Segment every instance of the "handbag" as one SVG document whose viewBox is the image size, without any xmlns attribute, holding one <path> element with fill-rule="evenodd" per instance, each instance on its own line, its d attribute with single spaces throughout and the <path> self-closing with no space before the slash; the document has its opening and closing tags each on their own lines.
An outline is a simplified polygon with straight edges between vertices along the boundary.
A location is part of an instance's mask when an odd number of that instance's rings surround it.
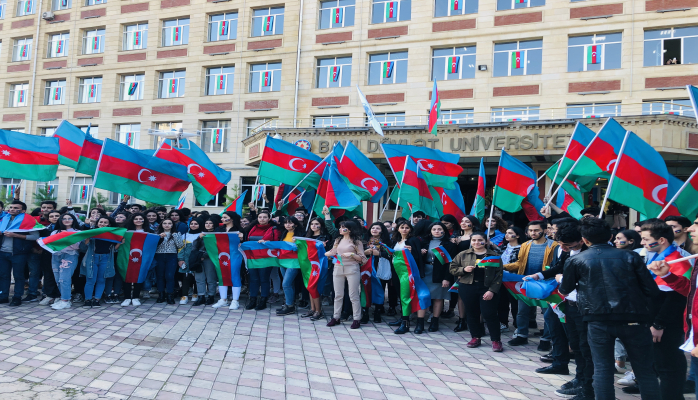
<svg viewBox="0 0 698 400">
<path fill-rule="evenodd" d="M 390 280 L 392 275 L 391 274 L 391 266 L 390 262 L 386 259 L 381 257 L 378 262 L 378 267 L 376 272 L 376 276 L 380 279 L 386 281 Z"/>
</svg>

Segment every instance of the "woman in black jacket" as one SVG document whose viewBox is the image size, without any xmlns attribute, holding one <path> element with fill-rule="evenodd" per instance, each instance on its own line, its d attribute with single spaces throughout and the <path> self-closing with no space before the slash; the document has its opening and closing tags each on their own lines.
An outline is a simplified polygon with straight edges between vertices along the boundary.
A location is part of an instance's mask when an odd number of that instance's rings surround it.
<svg viewBox="0 0 698 400">
<path fill-rule="evenodd" d="M 369 258 L 373 255 L 373 267 L 377 272 L 382 259 L 390 263 L 390 256 L 387 250 L 381 246 L 381 243 L 388 245 L 390 242 L 390 238 L 388 230 L 382 222 L 374 222 L 365 233 L 364 254 Z M 372 290 L 385 290 L 387 285 L 389 288 L 389 306 L 393 309 L 397 306 L 398 288 L 391 285 L 392 280 L 381 280 L 381 287 Z M 385 312 L 384 303 L 380 304 L 375 304 L 374 315 L 374 323 L 381 323 L 381 314 Z M 369 309 L 364 307 L 361 321 L 362 325 L 369 322 Z M 391 278 L 395 273 L 391 269 Z"/>
<path fill-rule="evenodd" d="M 449 258 L 453 259 L 458 253 L 456 245 L 450 241 L 450 236 L 447 228 L 441 221 L 430 224 L 429 233 L 424 242 L 424 248 L 421 250 L 424 255 L 425 261 L 425 277 L 424 281 L 429 289 L 432 302 L 433 314 L 428 332 L 437 332 L 439 329 L 439 318 L 443 310 L 445 299 L 450 299 L 449 289 L 455 281 L 454 277 L 449 273 Z M 436 255 L 438 252 L 443 259 L 443 264 Z"/>
<path fill-rule="evenodd" d="M 320 218 L 311 219 L 308 224 L 309 228 L 306 234 L 306 237 L 322 242 L 326 250 L 329 243 L 330 243 L 331 237 L 327 231 L 324 221 Z M 304 298 L 307 295 L 310 300 L 310 307 L 309 311 L 301 315 L 302 318 L 308 318 L 314 321 L 325 318 L 323 311 L 322 313 L 321 301 L 320 297 L 316 298 L 311 297 L 307 289 L 302 283 L 302 278 L 301 283 L 296 289 L 301 291 Z M 320 294 L 323 288 L 320 288 Z"/>
<path fill-rule="evenodd" d="M 417 264 L 420 275 L 423 279 L 425 269 L 421 252 L 422 248 L 421 242 L 418 237 L 413 236 L 414 230 L 408 221 L 403 221 L 398 224 L 392 236 L 392 247 L 396 250 L 401 250 L 406 249 L 410 251 Z M 403 316 L 402 319 L 389 323 L 390 326 L 399 326 L 394 332 L 397 334 L 403 334 L 409 332 L 409 316 Z M 419 310 L 417 324 L 414 331 L 415 334 L 420 334 L 424 332 L 424 317 L 427 310 Z M 395 274 L 395 279 L 399 288 L 399 279 Z"/>
</svg>

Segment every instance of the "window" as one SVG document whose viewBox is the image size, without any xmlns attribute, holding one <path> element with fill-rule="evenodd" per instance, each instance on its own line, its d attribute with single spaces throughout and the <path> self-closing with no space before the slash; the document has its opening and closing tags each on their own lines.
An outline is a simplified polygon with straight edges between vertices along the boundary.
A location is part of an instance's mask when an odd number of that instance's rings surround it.
<svg viewBox="0 0 698 400">
<path fill-rule="evenodd" d="M 133 75 L 121 75 L 120 90 L 120 95 L 119 97 L 121 101 L 143 100 L 144 74 L 135 74 Z"/>
<path fill-rule="evenodd" d="M 90 125 L 88 126 L 78 126 L 78 127 L 82 132 L 89 133 L 93 138 L 97 138 L 99 135 L 99 126 Z M 89 127 L 89 132 L 88 130 Z"/>
<path fill-rule="evenodd" d="M 676 64 L 691 64 L 698 63 L 698 52 L 694 50 L 698 48 L 698 26 L 690 26 L 692 27 L 675 28 L 671 28 L 660 30 L 648 30 L 644 32 L 644 66 L 654 66 Z"/>
<path fill-rule="evenodd" d="M 47 195 L 49 199 L 57 200 L 58 181 L 59 182 L 58 178 L 48 182 L 37 182 L 36 189 L 36 195 L 43 195 L 39 192 L 44 190 L 43 194 Z"/>
<path fill-rule="evenodd" d="M 116 137 L 117 141 L 130 147 L 136 149 L 139 147 L 140 135 L 140 124 L 121 124 L 116 126 Z"/>
<path fill-rule="evenodd" d="M 179 19 L 164 21 L 162 31 L 162 46 L 165 47 L 181 45 L 185 45 L 188 44 L 189 25 L 190 20 L 187 18 L 185 19 Z"/>
<path fill-rule="evenodd" d="M 160 72 L 158 98 L 168 98 L 183 97 L 185 89 L 185 78 L 186 70 L 179 70 L 181 71 Z"/>
<path fill-rule="evenodd" d="M 617 116 L 621 116 L 621 103 L 598 103 L 584 104 L 568 105 L 567 110 L 567 118 L 597 118 Z"/>
<path fill-rule="evenodd" d="M 72 6 L 72 0 L 53 0 L 52 3 L 52 9 L 55 11 L 70 9 Z"/>
<path fill-rule="evenodd" d="M 56 131 L 56 127 L 44 127 L 46 128 L 41 128 L 41 135 L 47 137 L 52 137 L 54 136 Z"/>
<path fill-rule="evenodd" d="M 77 177 L 72 180 L 70 194 L 70 198 L 73 204 L 86 204 L 90 196 L 90 192 L 92 191 L 93 187 L 92 177 Z"/>
<path fill-rule="evenodd" d="M 240 190 L 241 193 L 247 190 L 247 193 L 244 200 L 243 204 L 247 204 L 252 201 L 256 201 L 251 197 L 254 192 L 256 181 L 256 177 L 241 177 L 241 181 Z M 266 199 L 273 199 L 273 187 L 262 185 L 263 190 L 266 195 Z M 265 208 L 271 206 L 272 204 L 267 204 L 265 199 L 256 202 L 258 207 Z"/>
<path fill-rule="evenodd" d="M 284 7 L 273 7 L 271 8 L 257 9 L 253 10 L 252 27 L 252 37 L 256 37 L 283 34 L 284 16 Z"/>
<path fill-rule="evenodd" d="M 435 0 L 435 10 L 434 17 L 441 17 L 457 15 L 476 13 L 478 12 L 478 0 Z"/>
<path fill-rule="evenodd" d="M 666 100 L 659 100 L 643 101 L 642 110 L 643 115 L 664 114 L 669 114 L 696 117 L 689 99 L 668 99 Z"/>
<path fill-rule="evenodd" d="M 230 133 L 230 120 L 217 120 L 215 121 L 204 121 L 202 125 L 201 148 L 206 152 L 228 152 L 228 137 Z"/>
<path fill-rule="evenodd" d="M 397 83 L 405 83 L 407 78 L 408 52 L 393 52 L 369 55 L 369 85 L 377 85 Z"/>
<path fill-rule="evenodd" d="M 432 80 L 444 80 L 467 79 L 471 79 L 475 77 L 475 60 L 476 46 L 468 46 L 466 47 L 459 47 L 433 50 L 432 67 Z"/>
<path fill-rule="evenodd" d="M 347 57 L 338 57 L 322 59 L 318 59 L 317 66 L 317 75 L 316 88 L 341 87 L 351 86 L 351 70 L 352 56 Z"/>
<path fill-rule="evenodd" d="M 27 105 L 28 89 L 28 83 L 21 83 L 19 84 L 14 84 L 10 85 L 9 100 L 9 107 L 23 107 Z"/>
<path fill-rule="evenodd" d="M 208 68 L 206 75 L 206 96 L 218 95 L 233 94 L 234 84 L 234 78 L 235 66 L 226 66 L 224 67 Z"/>
<path fill-rule="evenodd" d="M 376 24 L 388 22 L 406 21 L 411 19 L 411 0 L 400 0 L 396 1 L 380 0 L 373 0 L 372 9 L 372 23 Z"/>
<path fill-rule="evenodd" d="M 622 33 L 612 33 L 608 34 L 596 34 L 588 36 L 569 37 L 568 42 L 568 72 L 590 71 L 612 69 L 617 69 L 621 68 L 621 49 Z"/>
<path fill-rule="evenodd" d="M 124 27 L 124 35 L 122 48 L 125 51 L 147 49 L 148 25 L 147 23 L 140 24 L 128 25 Z"/>
<path fill-rule="evenodd" d="M 102 77 L 89 77 L 87 78 L 80 78 L 78 103 L 97 103 L 101 102 L 102 81 Z"/>
<path fill-rule="evenodd" d="M 26 61 L 31 60 L 31 55 L 33 39 L 31 37 L 27 38 L 23 38 L 14 40 L 12 61 L 16 62 L 19 61 Z"/>
<path fill-rule="evenodd" d="M 237 33 L 238 13 L 235 12 L 212 15 L 209 18 L 209 41 L 215 41 L 232 40 L 236 39 Z"/>
<path fill-rule="evenodd" d="M 85 5 L 88 6 L 106 4 L 107 2 L 107 0 L 86 0 Z"/>
<path fill-rule="evenodd" d="M 21 17 L 19 16 L 23 16 L 30 15 L 35 13 L 35 6 L 36 8 L 35 0 L 19 0 L 17 4 L 17 11 L 16 16 Z"/>
<path fill-rule="evenodd" d="M 493 76 L 511 76 L 532 75 L 541 74 L 542 66 L 542 40 L 533 40 L 529 41 L 525 41 L 505 43 L 496 43 L 494 46 L 494 72 Z"/>
<path fill-rule="evenodd" d="M 521 121 L 531 121 L 538 120 L 540 115 L 539 106 L 524 106 L 520 107 L 511 107 L 491 108 L 491 121 L 494 122 Z"/>
<path fill-rule="evenodd" d="M 167 131 L 178 130 L 182 128 L 182 121 L 178 122 L 166 122 L 154 123 L 154 129 L 163 131 Z M 153 135 L 153 148 L 157 149 L 165 138 L 161 136 Z"/>
<path fill-rule="evenodd" d="M 266 128 L 277 128 L 277 120 L 269 118 L 263 118 L 261 119 L 247 119 L 247 127 L 246 129 L 248 137 L 254 135 L 260 130 Z"/>
<path fill-rule="evenodd" d="M 4 19 L 5 17 L 6 1 L 8 0 L 0 0 L 0 19 Z"/>
<path fill-rule="evenodd" d="M 69 41 L 69 33 L 61 33 L 59 34 L 54 34 L 49 36 L 48 49 L 47 57 L 49 58 L 62 57 L 67 56 L 68 45 Z"/>
<path fill-rule="evenodd" d="M 355 0 L 332 0 L 328 1 L 320 1 L 319 29 L 339 28 L 353 26 L 355 17 Z"/>
<path fill-rule="evenodd" d="M 392 113 L 375 113 L 375 117 L 380 124 L 385 127 L 392 126 L 405 126 L 405 112 L 394 112 Z M 367 117 L 364 125 L 370 126 Z"/>
<path fill-rule="evenodd" d="M 96 29 L 94 30 L 84 31 L 83 39 L 82 54 L 86 55 L 89 54 L 96 54 L 104 52 L 104 47 L 105 29 Z"/>
<path fill-rule="evenodd" d="M 227 186 L 225 186 L 207 203 L 203 205 L 195 199 L 195 206 L 200 207 L 222 207 L 226 205 L 229 201 L 226 197 L 227 191 Z"/>
<path fill-rule="evenodd" d="M 16 192 L 20 187 L 21 183 L 21 179 L 3 178 L 0 181 L 0 194 L 4 194 L 8 198 L 14 198 Z"/>
<path fill-rule="evenodd" d="M 249 92 L 265 92 L 280 91 L 281 69 L 282 63 L 277 63 L 253 64 L 252 63 L 250 71 L 250 85 Z"/>
<path fill-rule="evenodd" d="M 545 0 L 497 0 L 497 10 L 508 10 L 525 8 L 532 7 L 545 6 Z"/>
<path fill-rule="evenodd" d="M 60 105 L 65 104 L 65 90 L 66 80 L 54 80 L 52 81 L 46 81 L 46 84 L 44 96 L 44 105 Z"/>
<path fill-rule="evenodd" d="M 313 127 L 318 128 L 324 128 L 349 127 L 349 115 L 334 115 L 332 116 L 318 116 L 313 118 Z"/>
<path fill-rule="evenodd" d="M 441 114 L 442 118 L 439 122 L 441 124 L 453 124 L 474 123 L 474 110 L 471 108 L 469 109 L 441 110 Z"/>
</svg>

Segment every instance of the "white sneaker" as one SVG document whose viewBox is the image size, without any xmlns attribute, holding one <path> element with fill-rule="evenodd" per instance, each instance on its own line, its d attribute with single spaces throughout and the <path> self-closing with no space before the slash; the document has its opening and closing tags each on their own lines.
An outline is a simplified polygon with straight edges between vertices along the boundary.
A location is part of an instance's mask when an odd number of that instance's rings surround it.
<svg viewBox="0 0 698 400">
<path fill-rule="evenodd" d="M 40 305 L 45 306 L 51 304 L 51 300 L 52 301 L 55 299 L 48 297 L 46 297 L 40 301 L 39 304 Z"/>
<path fill-rule="evenodd" d="M 239 301 L 235 300 L 232 300 L 232 301 L 229 308 L 231 310 L 235 310 L 239 309 L 240 305 L 239 306 Z"/>
<path fill-rule="evenodd" d="M 192 302 L 196 302 L 198 299 L 198 294 L 193 294 L 191 297 Z"/>
<path fill-rule="evenodd" d="M 633 372 L 631 371 L 626 371 L 624 377 L 619 379 L 616 383 L 623 386 L 633 386 L 636 384 L 635 380 L 635 376 Z"/>
<path fill-rule="evenodd" d="M 125 299 L 121 304 L 122 308 L 123 307 L 131 305 L 131 301 L 133 300 L 129 299 Z"/>
<path fill-rule="evenodd" d="M 138 300 L 140 299 L 132 299 L 132 305 L 135 306 L 140 306 L 141 304 L 142 303 Z"/>
<path fill-rule="evenodd" d="M 188 302 L 188 296 L 182 296 L 179 303 L 181 305 L 186 305 Z"/>
<path fill-rule="evenodd" d="M 69 301 L 65 301 L 61 300 L 56 302 L 52 306 L 53 309 L 56 310 L 68 309 L 71 308 L 71 302 Z"/>
<path fill-rule="evenodd" d="M 220 308 L 226 306 L 228 306 L 227 300 L 225 299 L 220 299 L 218 302 L 212 305 L 212 308 Z"/>
</svg>

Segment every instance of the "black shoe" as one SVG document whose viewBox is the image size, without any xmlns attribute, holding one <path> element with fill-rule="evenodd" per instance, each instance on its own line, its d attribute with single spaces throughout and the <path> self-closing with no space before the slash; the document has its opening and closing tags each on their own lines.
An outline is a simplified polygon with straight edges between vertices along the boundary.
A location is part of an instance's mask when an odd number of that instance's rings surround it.
<svg viewBox="0 0 698 400">
<path fill-rule="evenodd" d="M 546 374 L 565 375 L 569 375 L 569 369 L 565 366 L 552 365 L 548 366 L 536 369 L 535 372 L 541 374 Z"/>
<path fill-rule="evenodd" d="M 546 352 L 550 352 L 552 347 L 551 345 L 551 341 L 549 341 L 541 340 L 537 348 L 537 351 Z"/>
<path fill-rule="evenodd" d="M 92 300 L 86 300 L 83 304 L 82 306 L 85 307 L 92 307 Z"/>
<path fill-rule="evenodd" d="M 25 298 L 21 300 L 24 302 L 30 302 L 39 301 L 38 296 L 30 294 L 28 294 L 28 295 L 24 297 Z"/>
<path fill-rule="evenodd" d="M 577 378 L 575 378 L 570 381 L 567 382 L 561 386 L 561 388 L 562 390 L 575 388 L 581 387 L 581 384 Z"/>
<path fill-rule="evenodd" d="M 369 313 L 369 308 L 362 308 L 362 315 L 360 321 L 361 324 L 367 324 L 369 321 L 370 316 Z"/>
<path fill-rule="evenodd" d="M 410 325 L 409 318 L 410 317 L 403 317 L 403 319 L 399 320 L 400 324 L 398 328 L 393 332 L 396 334 L 404 334 L 409 332 Z"/>
<path fill-rule="evenodd" d="M 101 307 L 100 301 L 101 300 L 93 299 L 92 300 L 91 306 L 94 307 Z"/>
<path fill-rule="evenodd" d="M 695 393 L 695 382 L 690 380 L 686 380 L 684 386 L 683 393 L 686 394 L 690 394 Z"/>
<path fill-rule="evenodd" d="M 249 298 L 247 304 L 245 308 L 247 310 L 251 310 L 257 307 L 257 297 L 255 296 Z"/>
<path fill-rule="evenodd" d="M 439 330 L 439 317 L 432 317 L 430 325 L 428 329 L 428 332 L 438 332 Z"/>
<path fill-rule="evenodd" d="M 631 386 L 627 386 L 622 388 L 622 391 L 627 394 L 640 394 L 640 392 L 639 385 L 635 385 Z"/>
<path fill-rule="evenodd" d="M 381 308 L 378 308 L 374 309 L 374 323 L 381 323 L 382 321 L 381 317 L 381 313 L 384 311 L 381 306 Z"/>
<path fill-rule="evenodd" d="M 459 332 L 464 331 L 468 329 L 466 320 L 463 318 L 464 319 L 459 318 L 454 329 L 454 332 Z"/>
<path fill-rule="evenodd" d="M 157 303 L 163 303 L 167 300 L 166 299 L 164 294 L 159 294 L 157 299 L 156 302 Z"/>
<path fill-rule="evenodd" d="M 9 306 L 13 307 L 20 306 L 22 304 L 22 300 L 19 298 L 13 298 L 9 305 Z"/>
<path fill-rule="evenodd" d="M 205 305 L 207 306 L 209 305 L 213 305 L 215 302 L 214 296 L 207 296 L 206 299 Z"/>
<path fill-rule="evenodd" d="M 255 309 L 255 310 L 260 311 L 258 310 L 263 310 L 267 308 L 267 297 L 261 297 L 258 301 L 256 306 Z"/>
<path fill-rule="evenodd" d="M 0 304 L 5 304 L 9 303 L 9 299 L 5 298 L 4 299 L 0 299 Z"/>
<path fill-rule="evenodd" d="M 415 334 L 422 334 L 424 331 L 424 318 L 418 318 L 414 331 Z"/>
<path fill-rule="evenodd" d="M 167 294 L 167 298 L 166 300 L 167 304 L 172 305 L 176 304 L 175 303 L 174 299 L 174 295 L 172 294 Z"/>
<path fill-rule="evenodd" d="M 441 315 L 441 318 L 449 319 L 454 317 L 455 315 L 455 313 L 453 307 L 450 308 L 452 309 L 450 309 L 446 312 Z"/>
<path fill-rule="evenodd" d="M 196 302 L 193 303 L 192 306 L 197 306 L 204 305 L 206 302 L 206 297 L 202 295 L 201 295 L 197 298 Z"/>
<path fill-rule="evenodd" d="M 309 307 L 309 305 L 308 301 L 302 300 L 298 302 L 298 308 L 304 309 Z"/>
<path fill-rule="evenodd" d="M 579 386 L 578 387 L 566 388 L 562 388 L 555 391 L 555 393 L 558 397 L 569 398 L 575 398 L 582 395 L 582 388 L 583 387 Z"/>
<path fill-rule="evenodd" d="M 539 358 L 541 362 L 548 363 L 552 363 L 554 360 L 552 353 L 549 353 Z"/>
<path fill-rule="evenodd" d="M 507 342 L 511 346 L 516 346 L 527 345 L 528 343 L 528 339 L 525 337 L 517 336 L 517 337 Z"/>
<path fill-rule="evenodd" d="M 396 309 L 393 307 L 389 307 L 388 311 L 386 313 L 387 316 L 393 316 L 397 315 Z"/>
<path fill-rule="evenodd" d="M 389 326 L 400 326 L 402 322 L 402 319 L 398 319 L 394 321 L 388 323 Z"/>
<path fill-rule="evenodd" d="M 276 313 L 277 316 L 283 316 L 293 314 L 297 311 L 296 310 L 295 306 L 293 306 L 283 305 Z"/>
</svg>

